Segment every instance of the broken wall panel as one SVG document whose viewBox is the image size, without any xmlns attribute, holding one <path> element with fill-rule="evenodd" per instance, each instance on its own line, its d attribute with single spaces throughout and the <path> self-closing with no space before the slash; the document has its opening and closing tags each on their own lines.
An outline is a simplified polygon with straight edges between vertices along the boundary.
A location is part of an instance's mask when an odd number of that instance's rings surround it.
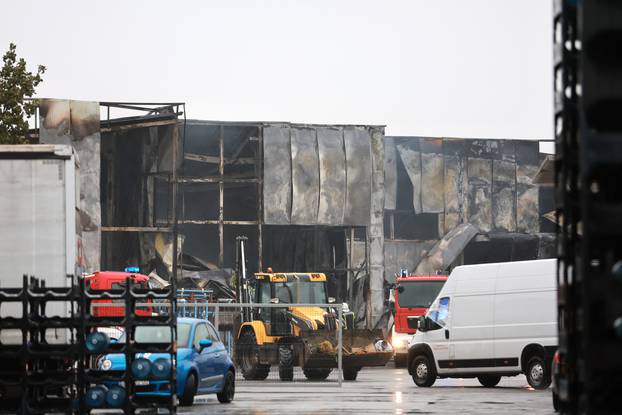
<svg viewBox="0 0 622 415">
<path fill-rule="evenodd" d="M 421 155 L 421 189 L 427 189 L 421 192 L 421 205 L 423 213 L 440 213 L 444 211 L 444 193 L 440 190 L 444 188 L 444 180 L 443 143 L 443 139 L 423 139 L 420 141 Z"/>
<path fill-rule="evenodd" d="M 435 240 L 411 240 L 391 241 L 385 240 L 384 246 L 385 278 L 390 283 L 395 283 L 395 275 L 399 273 L 401 269 L 407 269 L 410 273 L 414 271 L 424 255 L 426 255 L 433 247 L 437 241 Z"/>
<path fill-rule="evenodd" d="M 516 171 L 517 193 L 516 200 L 517 222 L 517 232 L 534 233 L 539 232 L 539 224 L 538 187 L 533 184 L 532 180 L 538 170 L 539 165 L 538 154 L 539 142 L 521 141 L 516 142 Z"/>
<path fill-rule="evenodd" d="M 469 158 L 467 166 L 468 170 L 468 176 L 469 196 L 468 213 L 469 221 L 478 228 L 480 232 L 490 232 L 492 228 L 492 202 L 491 198 L 492 170 L 492 160 L 488 159 L 473 158 Z"/>
<path fill-rule="evenodd" d="M 395 210 L 397 202 L 397 166 L 395 142 L 392 137 L 386 137 L 384 141 L 384 162 L 385 184 L 385 203 L 384 208 L 387 210 Z"/>
<path fill-rule="evenodd" d="M 40 144 L 67 144 L 72 145 L 78 155 L 80 167 L 78 180 L 80 187 L 80 222 L 84 257 L 86 261 L 85 272 L 93 272 L 100 269 L 101 245 L 100 228 L 101 224 L 100 185 L 100 107 L 99 102 L 50 99 L 41 99 L 39 103 L 39 111 L 41 119 L 40 134 Z"/>
<path fill-rule="evenodd" d="M 515 163 L 501 160 L 493 160 L 493 175 L 492 198 L 493 229 L 497 231 L 515 232 L 516 228 L 516 192 L 515 169 Z"/>
<path fill-rule="evenodd" d="M 344 216 L 344 224 L 351 225 L 366 225 L 370 223 L 371 205 L 371 140 L 370 133 L 367 129 L 360 127 L 346 127 L 343 131 L 345 153 L 346 157 L 346 179 L 347 183 L 346 202 Z"/>
<path fill-rule="evenodd" d="M 303 128 L 291 128 L 292 182 L 291 224 L 309 225 L 317 223 L 317 219 L 319 199 L 319 160 L 317 146 L 316 133 L 315 129 Z"/>
<path fill-rule="evenodd" d="M 446 139 L 443 146 L 444 154 L 444 201 L 445 205 L 444 220 L 444 233 L 446 233 L 467 220 L 468 187 L 466 159 L 465 154 L 465 145 L 464 140 L 454 139 Z"/>
<path fill-rule="evenodd" d="M 263 180 L 263 207 L 264 223 L 269 224 L 290 224 L 291 200 L 292 189 L 291 182 L 291 156 L 290 131 L 288 127 L 280 126 L 265 126 L 263 129 L 263 155 L 264 159 Z"/>
<path fill-rule="evenodd" d="M 317 220 L 317 224 L 334 225 L 339 225 L 343 223 L 346 191 L 346 164 L 343 141 L 342 130 L 334 128 L 317 128 L 317 139 L 319 159 L 319 175 L 320 185 L 319 202 Z"/>
<path fill-rule="evenodd" d="M 416 213 L 422 213 L 421 184 L 421 178 L 422 174 L 421 165 L 421 156 L 419 142 L 419 138 L 406 140 L 401 142 L 395 147 L 401 159 L 411 183 L 413 191 L 413 208 Z"/>
</svg>

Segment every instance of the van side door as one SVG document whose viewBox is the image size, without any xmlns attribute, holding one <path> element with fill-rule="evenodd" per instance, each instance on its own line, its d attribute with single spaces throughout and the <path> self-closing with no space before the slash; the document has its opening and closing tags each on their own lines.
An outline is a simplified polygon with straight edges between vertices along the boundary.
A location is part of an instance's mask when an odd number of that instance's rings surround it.
<svg viewBox="0 0 622 415">
<path fill-rule="evenodd" d="M 481 372 L 483 368 L 487 371 L 495 367 L 494 358 L 493 293 L 453 295 L 452 320 L 451 329 L 449 333 L 451 354 L 449 361 L 445 363 L 447 369 L 455 373 Z"/>
</svg>

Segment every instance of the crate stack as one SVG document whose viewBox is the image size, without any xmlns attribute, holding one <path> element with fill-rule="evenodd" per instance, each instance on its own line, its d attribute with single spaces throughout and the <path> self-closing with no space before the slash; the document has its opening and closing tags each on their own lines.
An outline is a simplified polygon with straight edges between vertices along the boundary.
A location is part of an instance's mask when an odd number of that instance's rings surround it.
<svg viewBox="0 0 622 415">
<path fill-rule="evenodd" d="M 44 282 L 24 275 L 22 287 L 0 288 L 0 306 L 2 310 L 0 321 L 0 337 L 3 341 L 0 345 L 0 409 L 27 414 L 60 413 L 71 413 L 76 409 L 75 402 L 79 399 L 76 386 L 78 378 L 77 363 L 82 359 L 83 349 L 80 333 L 81 325 L 79 317 L 80 292 L 73 279 L 69 287 L 46 287 Z"/>
<path fill-rule="evenodd" d="M 132 283 L 130 276 L 122 288 L 105 290 L 91 290 L 85 284 L 82 288 L 84 316 L 82 329 L 85 336 L 85 354 L 79 372 L 79 380 L 84 398 L 80 402 L 80 412 L 101 408 L 116 409 L 130 414 L 141 408 L 165 408 L 172 414 L 176 413 L 177 400 L 176 391 L 176 305 L 174 284 L 164 288 L 144 288 Z M 143 384 L 152 377 L 148 373 L 140 373 L 142 368 L 140 364 L 146 359 L 140 356 L 150 353 L 159 353 L 166 354 L 170 365 L 167 376 L 159 379 L 168 381 L 169 393 L 145 396 L 140 395 L 144 388 Z M 170 331 L 172 341 L 165 343 L 155 343 L 135 342 L 135 331 L 138 326 L 164 327 Z M 93 309 L 102 305 L 102 300 L 111 300 L 115 302 L 124 302 L 125 311 L 123 316 L 93 315 Z M 101 357 L 109 353 L 123 354 L 125 359 L 125 370 L 106 370 L 100 366 Z M 122 327 L 124 331 L 124 340 L 120 341 L 110 340 L 101 329 L 111 327 Z M 138 314 L 134 311 L 141 306 L 144 310 L 145 304 L 157 305 L 158 312 L 151 315 Z"/>
<path fill-rule="evenodd" d="M 619 414 L 622 407 L 622 315 L 622 140 L 622 9 L 617 1 L 589 0 L 555 0 L 554 20 L 556 172 L 555 176 L 558 229 L 558 255 L 559 259 L 558 284 L 559 345 L 561 368 L 557 381 L 562 414 Z"/>
</svg>

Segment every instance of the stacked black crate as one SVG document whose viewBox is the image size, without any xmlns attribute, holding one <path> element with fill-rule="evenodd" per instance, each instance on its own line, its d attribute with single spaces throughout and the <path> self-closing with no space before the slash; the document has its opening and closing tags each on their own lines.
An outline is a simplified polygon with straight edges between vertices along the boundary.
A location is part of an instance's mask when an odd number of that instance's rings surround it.
<svg viewBox="0 0 622 415">
<path fill-rule="evenodd" d="M 27 414 L 60 413 L 72 413 L 76 408 L 77 394 L 78 364 L 82 355 L 79 314 L 80 295 L 78 286 L 72 282 L 69 287 L 46 287 L 44 282 L 24 275 L 22 287 L 0 288 L 0 307 L 3 311 L 0 320 L 0 367 L 0 409 Z"/>
<path fill-rule="evenodd" d="M 80 410 L 84 412 L 93 409 L 105 408 L 121 410 L 125 413 L 132 413 L 141 408 L 166 408 L 171 414 L 176 413 L 177 400 L 176 391 L 176 305 L 174 284 L 164 288 L 150 288 L 132 283 L 133 279 L 130 275 L 122 288 L 103 290 L 90 289 L 86 280 L 83 287 L 83 298 L 85 314 L 83 321 L 83 328 L 85 343 L 85 353 L 82 363 L 83 368 L 80 372 L 83 398 L 80 402 Z M 160 328 L 167 337 L 156 342 L 136 341 L 136 330 L 141 327 Z M 155 376 L 153 367 L 156 362 L 145 362 L 150 354 L 165 354 L 164 363 L 169 362 L 164 375 Z M 146 387 L 156 378 L 161 381 L 165 380 L 167 385 L 165 390 L 159 389 L 159 394 L 146 393 Z M 105 357 L 112 354 L 117 356 L 122 355 L 124 362 L 120 367 L 103 367 Z M 122 337 L 117 340 L 105 334 L 105 328 L 122 328 Z M 122 306 L 123 313 L 94 313 L 95 308 L 108 306 L 117 310 Z"/>
<path fill-rule="evenodd" d="M 557 0 L 555 13 L 556 145 L 556 180 L 559 233 L 559 301 L 561 372 L 558 382 L 563 413 L 618 414 L 622 405 L 622 328 L 622 47 L 622 8 L 620 2 L 603 0 L 563 1 Z"/>
</svg>

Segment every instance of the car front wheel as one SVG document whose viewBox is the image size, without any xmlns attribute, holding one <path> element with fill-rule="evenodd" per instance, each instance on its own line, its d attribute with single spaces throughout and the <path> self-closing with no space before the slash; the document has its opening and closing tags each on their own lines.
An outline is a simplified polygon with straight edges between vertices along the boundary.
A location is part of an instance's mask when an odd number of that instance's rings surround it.
<svg viewBox="0 0 622 415">
<path fill-rule="evenodd" d="M 232 371 L 228 371 L 225 376 L 224 383 L 222 391 L 217 394 L 218 401 L 221 403 L 229 403 L 233 400 L 235 393 L 235 377 Z"/>
<path fill-rule="evenodd" d="M 190 373 L 187 378 L 186 381 L 183 395 L 180 399 L 180 406 L 190 406 L 193 404 L 194 400 L 197 390 L 197 381 L 196 377 L 194 373 Z"/>
</svg>

